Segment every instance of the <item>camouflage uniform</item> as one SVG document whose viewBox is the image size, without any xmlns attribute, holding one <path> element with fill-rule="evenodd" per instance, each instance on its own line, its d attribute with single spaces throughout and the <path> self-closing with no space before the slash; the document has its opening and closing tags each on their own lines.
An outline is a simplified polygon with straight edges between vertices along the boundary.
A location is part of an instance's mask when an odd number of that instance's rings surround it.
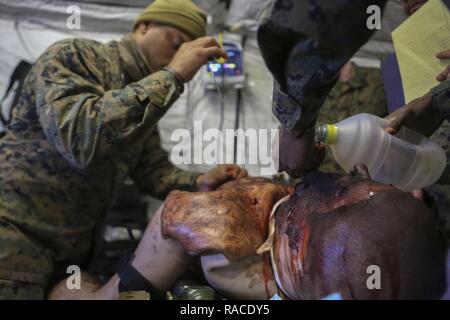
<svg viewBox="0 0 450 320">
<path fill-rule="evenodd" d="M 162 199 L 172 188 L 191 190 L 198 174 L 179 170 L 170 164 L 167 153 L 161 148 L 159 135 L 155 128 L 157 122 L 183 90 L 169 71 L 151 73 L 140 49 L 129 34 L 124 39 L 103 44 L 90 40 L 74 39 L 59 41 L 47 49 L 39 58 L 25 80 L 24 87 L 5 136 L 0 141 L 0 298 L 43 298 L 53 275 L 64 274 L 68 264 L 82 265 L 88 255 L 92 242 L 93 230 L 108 209 L 115 194 L 126 177 L 130 176 L 143 191 Z"/>
<path fill-rule="evenodd" d="M 365 68 L 352 64 L 352 71 L 351 78 L 345 82 L 339 80 L 328 95 L 320 111 L 317 121 L 318 125 L 338 122 L 350 116 L 363 112 L 373 114 L 384 118 L 388 113 L 387 104 L 380 70 L 375 68 Z M 344 172 L 334 159 L 332 155 L 331 150 L 327 149 L 326 156 L 319 169 L 325 172 Z"/>
<path fill-rule="evenodd" d="M 432 139 L 440 145 L 445 151 L 447 155 L 447 165 L 443 175 L 438 182 L 446 185 L 450 184 L 450 123 L 449 125 L 450 117 L 450 79 L 442 83 L 431 90 L 431 94 L 433 95 L 433 107 L 437 109 L 442 112 L 445 116 L 446 120 L 434 134 L 433 133 Z"/>
<path fill-rule="evenodd" d="M 447 157 L 447 165 L 443 174 L 437 183 L 448 185 L 450 184 L 450 135 L 449 137 L 450 129 L 450 123 L 446 119 L 443 124 L 439 128 L 431 137 L 431 139 L 442 147 L 446 153 Z"/>
<path fill-rule="evenodd" d="M 313 125 L 317 117 L 319 110 L 336 81 L 339 70 L 368 39 L 374 31 L 367 28 L 367 20 L 369 16 L 366 12 L 369 5 L 379 5 L 383 10 L 386 0 L 338 0 L 276 0 L 268 16 L 261 25 L 258 31 L 258 40 L 263 57 L 275 79 L 273 111 L 281 123 L 287 128 L 296 132 L 301 133 L 307 128 Z"/>
</svg>

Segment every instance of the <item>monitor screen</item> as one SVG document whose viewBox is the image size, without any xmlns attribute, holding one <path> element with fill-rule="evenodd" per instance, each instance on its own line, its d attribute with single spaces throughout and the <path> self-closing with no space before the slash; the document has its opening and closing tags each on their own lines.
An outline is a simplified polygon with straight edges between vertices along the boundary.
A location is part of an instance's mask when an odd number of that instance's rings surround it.
<svg viewBox="0 0 450 320">
<path fill-rule="evenodd" d="M 208 62 L 207 67 L 207 71 L 215 76 L 219 77 L 223 75 L 228 76 L 239 76 L 243 74 L 243 70 L 241 56 L 241 52 L 237 46 L 229 43 L 224 43 L 223 47 L 227 53 L 228 59 L 222 64 L 216 60 Z"/>
</svg>

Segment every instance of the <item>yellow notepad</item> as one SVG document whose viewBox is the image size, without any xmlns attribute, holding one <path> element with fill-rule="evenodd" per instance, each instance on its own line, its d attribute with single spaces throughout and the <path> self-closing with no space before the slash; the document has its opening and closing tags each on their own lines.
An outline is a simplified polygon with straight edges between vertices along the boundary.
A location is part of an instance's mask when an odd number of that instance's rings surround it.
<svg viewBox="0 0 450 320">
<path fill-rule="evenodd" d="M 442 0 L 430 0 L 396 29 L 392 32 L 392 36 L 399 65 L 406 103 L 427 93 L 430 89 L 438 84 L 436 77 L 450 62 L 450 60 L 440 60 L 436 58 L 436 54 L 445 50 L 450 50 L 450 11 Z"/>
</svg>

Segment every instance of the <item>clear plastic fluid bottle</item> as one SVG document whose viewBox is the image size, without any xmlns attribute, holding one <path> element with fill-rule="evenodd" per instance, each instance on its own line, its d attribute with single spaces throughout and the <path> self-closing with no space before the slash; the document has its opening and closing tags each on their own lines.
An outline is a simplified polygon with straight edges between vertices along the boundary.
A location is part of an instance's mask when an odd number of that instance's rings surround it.
<svg viewBox="0 0 450 320">
<path fill-rule="evenodd" d="M 441 147 L 426 137 L 414 131 L 404 127 L 395 136 L 388 133 L 384 130 L 388 125 L 388 121 L 373 115 L 362 113 L 348 118 L 336 124 L 321 125 L 316 128 L 316 140 L 329 145 L 335 159 L 346 172 L 350 172 L 356 164 L 364 164 L 368 167 L 371 178 L 376 181 L 387 184 L 391 184 L 404 191 L 411 191 L 429 186 L 438 180 L 444 171 L 446 164 L 446 154 Z"/>
</svg>

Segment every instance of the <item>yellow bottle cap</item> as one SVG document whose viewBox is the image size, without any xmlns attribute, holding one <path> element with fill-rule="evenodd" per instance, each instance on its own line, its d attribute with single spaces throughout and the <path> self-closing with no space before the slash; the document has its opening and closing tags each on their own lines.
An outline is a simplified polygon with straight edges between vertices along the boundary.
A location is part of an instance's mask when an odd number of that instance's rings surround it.
<svg viewBox="0 0 450 320">
<path fill-rule="evenodd" d="M 337 140 L 338 132 L 338 128 L 336 125 L 328 124 L 327 125 L 327 131 L 326 137 L 324 141 L 325 144 L 334 144 Z"/>
</svg>

